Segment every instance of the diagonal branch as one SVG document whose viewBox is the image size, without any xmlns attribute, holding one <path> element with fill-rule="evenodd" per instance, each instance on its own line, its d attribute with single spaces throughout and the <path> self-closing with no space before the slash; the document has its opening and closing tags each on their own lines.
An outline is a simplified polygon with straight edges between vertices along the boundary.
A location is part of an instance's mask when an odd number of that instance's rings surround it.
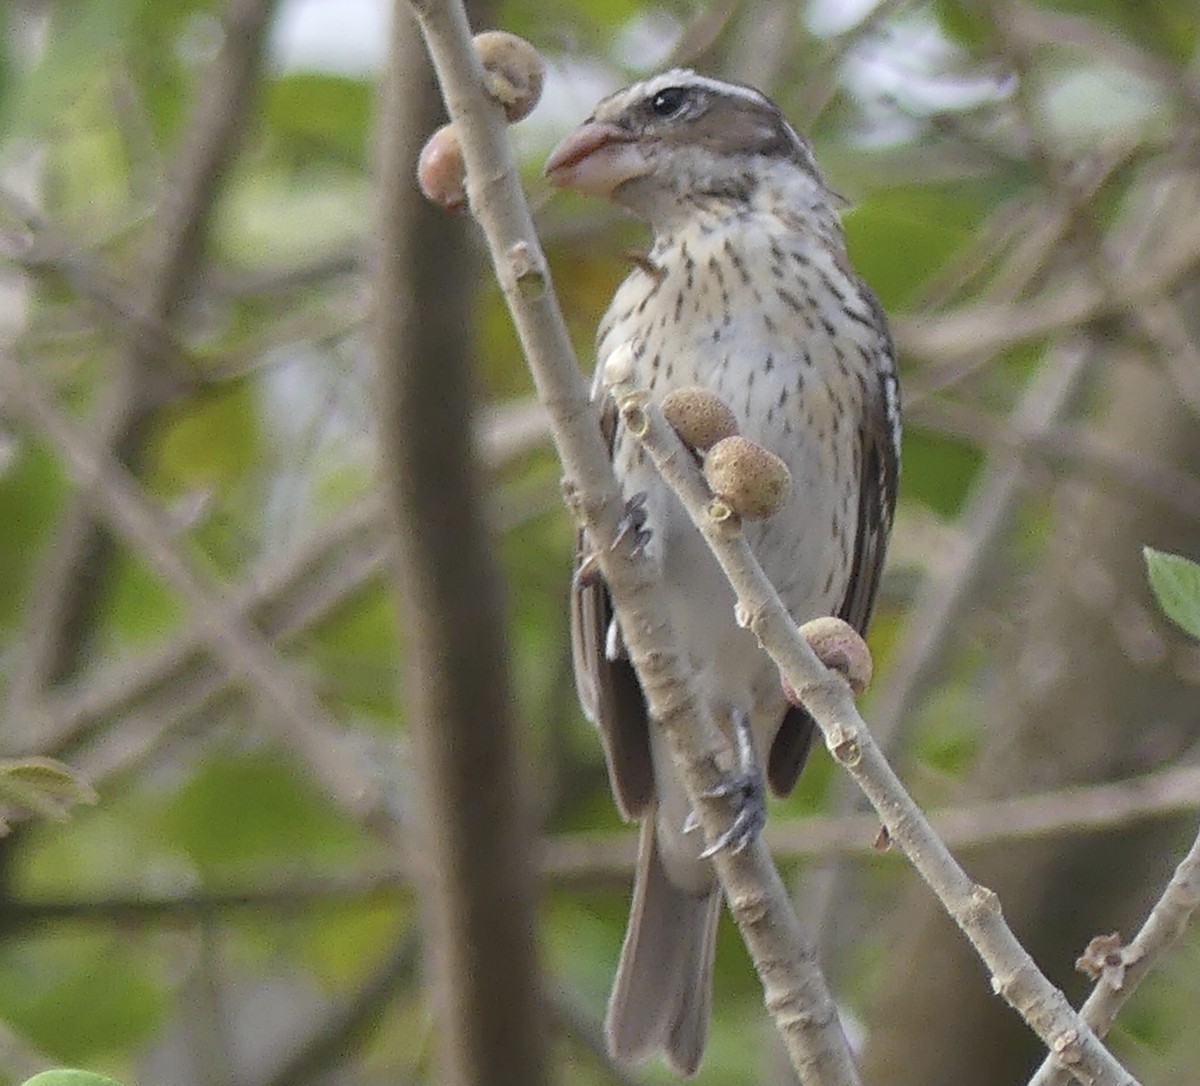
<svg viewBox="0 0 1200 1086">
<path fill-rule="evenodd" d="M 486 236 L 496 273 L 518 331 L 566 473 L 565 489 L 569 506 L 590 541 L 617 608 L 630 656 L 641 678 L 651 716 L 663 728 L 706 836 L 714 841 L 728 825 L 726 804 L 705 795 L 723 778 L 717 760 L 729 751 L 706 706 L 694 697 L 667 622 L 662 585 L 651 577 L 646 563 L 634 560 L 628 539 L 614 550 L 621 503 L 604 442 L 572 349 L 505 137 L 501 107 L 487 98 L 482 71 L 461 4 L 447 0 L 421 0 L 414 4 L 452 118 L 458 128 L 466 163 L 470 205 Z M 802 1079 L 813 1086 L 848 1086 L 859 1081 L 835 1007 L 765 846 L 759 841 L 736 856 L 723 851 L 715 857 L 718 875 L 763 982 L 767 1003 Z"/>
<path fill-rule="evenodd" d="M 830 752 L 863 789 L 893 842 L 897 843 L 990 968 L 993 989 L 1015 1008 L 1063 1065 L 1089 1086 L 1132 1086 L 1135 1082 L 1057 989 L 1044 976 L 1003 919 L 996 893 L 972 881 L 941 841 L 889 765 L 858 712 L 848 684 L 822 665 L 788 613 L 753 555 L 738 524 L 717 520 L 708 514 L 710 495 L 693 459 L 657 409 L 639 391 L 615 389 L 628 431 L 639 437 L 666 482 L 672 486 L 722 566 L 737 596 L 738 613 L 779 667 L 788 684 L 797 691 L 822 732 Z"/>
<path fill-rule="evenodd" d="M 168 350 L 171 329 L 201 269 L 204 236 L 224 178 L 250 113 L 246 106 L 259 74 L 266 33 L 277 0 L 229 0 L 224 14 L 222 47 L 209 68 L 183 143 L 162 187 L 161 207 L 140 274 L 128 296 L 137 303 L 112 299 L 114 308 L 128 317 L 129 335 L 110 388 L 97 411 L 96 427 L 121 464 L 136 475 L 144 452 L 152 418 L 159 405 L 186 388 L 188 379 L 176 366 L 163 366 L 164 352 L 175 360 L 174 350 Z M 55 544 L 48 549 L 29 612 L 23 655 L 10 687 L 7 725 L 19 724 L 44 687 L 73 674 L 85 652 L 96 603 L 113 551 L 110 538 L 99 528 L 85 499 L 67 508 Z"/>
<path fill-rule="evenodd" d="M 1120 970 L 1112 979 L 1105 973 L 1082 1006 L 1080 1016 L 1100 1035 L 1107 1034 L 1120 1010 L 1156 963 L 1181 936 L 1200 904 L 1200 835 L 1198 835 L 1138 933 L 1129 945 L 1118 950 Z M 1048 1057 L 1031 1080 L 1030 1086 L 1066 1086 L 1070 1077 Z"/>
<path fill-rule="evenodd" d="M 165 516 L 150 504 L 116 457 L 57 407 L 46 391 L 9 356 L 0 353 L 0 399 L 5 411 L 21 417 L 35 432 L 54 446 L 68 471 L 77 479 L 94 511 L 188 603 L 213 652 L 223 665 L 261 698 L 285 743 L 298 751 L 339 806 L 360 822 L 371 822 L 382 813 L 380 787 L 337 739 L 319 703 L 297 673 L 287 667 L 258 631 L 240 614 L 228 593 L 179 552 Z"/>
</svg>

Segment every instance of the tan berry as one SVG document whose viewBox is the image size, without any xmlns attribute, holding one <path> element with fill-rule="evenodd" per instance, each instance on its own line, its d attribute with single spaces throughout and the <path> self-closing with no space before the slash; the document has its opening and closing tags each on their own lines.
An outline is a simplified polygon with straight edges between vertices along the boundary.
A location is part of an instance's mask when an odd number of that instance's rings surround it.
<svg viewBox="0 0 1200 1086">
<path fill-rule="evenodd" d="M 465 165 L 457 132 L 451 123 L 437 130 L 424 145 L 419 158 L 417 175 L 422 194 L 449 212 L 460 212 L 466 204 L 465 179 Z"/>
<path fill-rule="evenodd" d="M 751 520 L 767 518 L 781 508 L 790 492 L 791 476 L 786 464 L 777 456 L 753 440 L 742 436 L 729 436 L 713 445 L 704 462 L 704 475 L 712 492 L 742 518 Z"/>
<path fill-rule="evenodd" d="M 857 630 L 842 619 L 832 616 L 825 616 L 810 621 L 800 626 L 799 631 L 824 665 L 843 674 L 855 694 L 861 694 L 869 685 L 873 672 L 873 661 L 867 645 Z"/>
<path fill-rule="evenodd" d="M 502 31 L 488 31 L 475 36 L 473 43 L 485 70 L 488 91 L 504 108 L 508 122 L 513 123 L 524 118 L 533 110 L 540 98 L 545 77 L 545 64 L 537 50 L 528 42 L 516 35 Z"/>
<path fill-rule="evenodd" d="M 704 388 L 692 386 L 674 390 L 663 399 L 661 407 L 665 417 L 685 444 L 705 452 L 722 439 L 738 434 L 738 423 L 730 407 L 716 394 Z"/>
</svg>

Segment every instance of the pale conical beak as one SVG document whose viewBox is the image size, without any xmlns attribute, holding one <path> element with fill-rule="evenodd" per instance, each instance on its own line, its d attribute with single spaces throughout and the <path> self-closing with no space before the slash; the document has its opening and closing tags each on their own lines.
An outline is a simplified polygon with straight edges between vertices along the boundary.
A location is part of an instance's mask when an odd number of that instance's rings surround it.
<svg viewBox="0 0 1200 1086">
<path fill-rule="evenodd" d="M 547 159 L 543 173 L 554 185 L 590 195 L 609 197 L 616 188 L 625 182 L 649 174 L 651 167 L 630 133 L 615 125 L 606 122 L 588 121 L 566 136 Z"/>
</svg>

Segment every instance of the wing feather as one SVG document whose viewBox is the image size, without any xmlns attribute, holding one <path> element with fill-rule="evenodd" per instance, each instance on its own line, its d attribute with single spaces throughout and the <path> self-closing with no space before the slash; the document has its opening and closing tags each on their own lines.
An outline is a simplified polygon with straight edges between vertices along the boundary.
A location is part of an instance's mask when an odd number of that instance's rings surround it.
<svg viewBox="0 0 1200 1086">
<path fill-rule="evenodd" d="M 880 335 L 880 346 L 874 369 L 877 379 L 866 383 L 860 430 L 860 480 L 856 540 L 848 586 L 838 615 L 865 636 L 875 601 L 893 519 L 899 472 L 899 405 L 894 358 L 894 349 L 882 310 L 872 293 L 862 286 L 863 295 L 872 309 Z M 769 754 L 767 777 L 774 794 L 787 795 L 794 787 L 812 745 L 815 723 L 804 708 L 789 707 Z"/>
<path fill-rule="evenodd" d="M 632 664 L 623 653 L 613 660 L 609 656 L 609 629 L 614 617 L 609 591 L 598 574 L 582 578 L 578 572 L 588 556 L 587 544 L 581 533 L 578 542 L 576 564 L 571 593 L 572 656 L 577 693 L 584 712 L 600 733 L 614 799 L 622 817 L 631 821 L 643 817 L 654 804 L 655 790 L 649 740 L 649 724 L 645 699 Z M 601 425 L 610 446 L 615 428 L 615 412 L 609 406 L 601 416 Z"/>
</svg>

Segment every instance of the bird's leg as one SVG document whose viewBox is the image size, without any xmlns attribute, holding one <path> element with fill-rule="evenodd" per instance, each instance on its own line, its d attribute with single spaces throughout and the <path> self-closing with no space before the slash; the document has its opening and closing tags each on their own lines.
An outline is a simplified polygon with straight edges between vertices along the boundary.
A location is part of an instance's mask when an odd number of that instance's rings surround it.
<svg viewBox="0 0 1200 1086">
<path fill-rule="evenodd" d="M 638 491 L 627 500 L 617 526 L 617 531 L 610 549 L 615 549 L 627 536 L 632 535 L 631 555 L 636 556 L 644 550 L 653 535 L 645 526 L 647 518 L 646 504 L 648 495 L 646 491 Z"/>
<path fill-rule="evenodd" d="M 720 784 L 705 793 L 706 798 L 727 798 L 734 809 L 734 817 L 730 827 L 701 853 L 701 858 L 709 858 L 722 849 L 739 852 L 754 840 L 765 824 L 766 810 L 764 779 L 756 757 L 750 727 L 749 714 L 735 709 L 731 714 L 734 735 L 737 765 Z M 685 833 L 699 827 L 694 810 L 685 821 Z"/>
</svg>

